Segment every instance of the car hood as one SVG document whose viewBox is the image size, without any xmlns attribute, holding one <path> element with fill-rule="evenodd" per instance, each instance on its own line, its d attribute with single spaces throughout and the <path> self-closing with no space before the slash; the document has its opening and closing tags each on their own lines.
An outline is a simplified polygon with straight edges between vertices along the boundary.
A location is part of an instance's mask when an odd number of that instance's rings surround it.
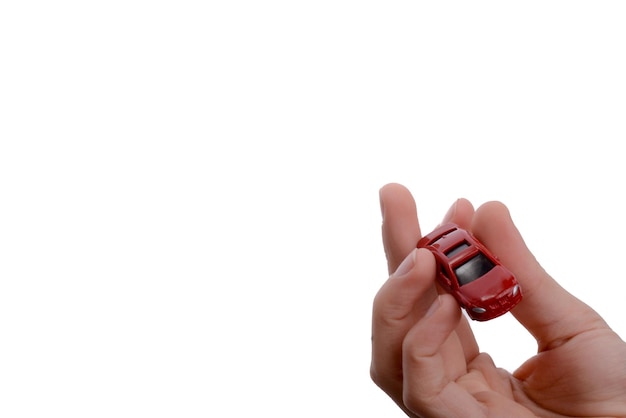
<svg viewBox="0 0 626 418">
<path fill-rule="evenodd" d="M 461 287 L 461 293 L 467 298 L 469 303 L 476 304 L 497 297 L 501 294 L 510 291 L 517 283 L 513 275 L 507 270 L 500 266 L 496 266 L 482 277 Z"/>
</svg>

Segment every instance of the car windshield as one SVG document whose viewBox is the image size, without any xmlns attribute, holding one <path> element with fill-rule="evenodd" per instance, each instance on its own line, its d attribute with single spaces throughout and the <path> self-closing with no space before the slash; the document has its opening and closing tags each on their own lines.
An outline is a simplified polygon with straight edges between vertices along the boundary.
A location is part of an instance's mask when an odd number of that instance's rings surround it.
<svg viewBox="0 0 626 418">
<path fill-rule="evenodd" d="M 478 279 L 490 271 L 495 266 L 483 253 L 479 253 L 455 269 L 455 273 L 460 286 L 462 286 Z"/>
</svg>

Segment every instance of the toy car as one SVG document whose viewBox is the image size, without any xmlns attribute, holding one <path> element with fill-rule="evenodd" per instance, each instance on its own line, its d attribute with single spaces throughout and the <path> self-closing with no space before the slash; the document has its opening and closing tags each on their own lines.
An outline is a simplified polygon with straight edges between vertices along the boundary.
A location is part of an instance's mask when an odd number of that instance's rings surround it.
<svg viewBox="0 0 626 418">
<path fill-rule="evenodd" d="M 452 294 L 473 320 L 484 321 L 498 317 L 509 311 L 522 300 L 522 292 L 520 286 L 512 273 L 501 264 L 496 257 L 489 252 L 486 247 L 467 231 L 452 223 L 447 223 L 437 228 L 418 242 L 417 247 L 429 249 L 435 256 L 437 263 L 437 281 L 447 291 Z"/>
</svg>

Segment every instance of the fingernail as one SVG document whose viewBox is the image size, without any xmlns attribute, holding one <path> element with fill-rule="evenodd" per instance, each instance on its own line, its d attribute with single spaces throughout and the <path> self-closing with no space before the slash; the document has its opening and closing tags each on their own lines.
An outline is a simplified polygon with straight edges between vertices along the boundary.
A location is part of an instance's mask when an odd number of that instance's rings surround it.
<svg viewBox="0 0 626 418">
<path fill-rule="evenodd" d="M 437 297 L 427 311 L 424 316 L 426 318 L 427 318 L 433 315 L 441 305 L 440 296 L 437 296 Z"/>
<path fill-rule="evenodd" d="M 384 203 L 382 197 L 382 187 L 379 191 L 379 199 L 381 215 L 383 218 L 384 220 Z"/>
<path fill-rule="evenodd" d="M 403 276 L 411 270 L 415 264 L 415 256 L 418 249 L 414 249 L 409 254 L 401 263 L 396 270 L 392 275 L 394 278 Z"/>
<path fill-rule="evenodd" d="M 459 199 L 457 199 L 452 205 L 447 212 L 442 221 L 442 225 L 451 220 L 454 216 L 458 205 Z"/>
</svg>

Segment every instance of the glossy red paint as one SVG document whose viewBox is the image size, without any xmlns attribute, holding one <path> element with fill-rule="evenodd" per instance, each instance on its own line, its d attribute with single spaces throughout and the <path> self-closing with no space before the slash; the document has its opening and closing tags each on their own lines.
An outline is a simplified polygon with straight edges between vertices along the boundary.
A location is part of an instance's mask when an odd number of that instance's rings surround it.
<svg viewBox="0 0 626 418">
<path fill-rule="evenodd" d="M 453 295 L 458 302 L 467 312 L 471 319 L 481 321 L 489 320 L 502 315 L 510 310 L 520 302 L 522 298 L 521 288 L 512 273 L 502 265 L 494 255 L 469 232 L 452 223 L 447 223 L 437 228 L 418 242 L 417 247 L 429 249 L 435 256 L 437 263 L 437 281 L 447 291 Z"/>
</svg>

